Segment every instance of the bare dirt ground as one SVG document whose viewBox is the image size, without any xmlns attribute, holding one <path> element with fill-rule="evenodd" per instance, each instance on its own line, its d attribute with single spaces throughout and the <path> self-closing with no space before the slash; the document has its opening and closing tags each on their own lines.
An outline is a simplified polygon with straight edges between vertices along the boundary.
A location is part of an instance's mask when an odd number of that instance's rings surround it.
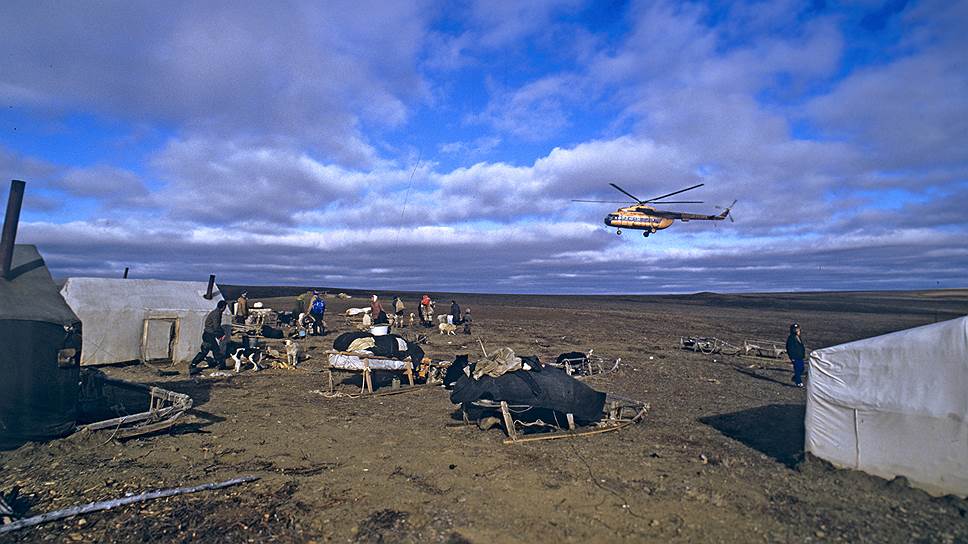
<svg viewBox="0 0 968 544">
<path fill-rule="evenodd" d="M 968 314 L 968 291 L 872 293 L 594 297 L 459 296 L 459 303 L 474 310 L 474 336 L 445 337 L 434 333 L 426 350 L 436 360 L 450 360 L 457 353 L 479 353 L 475 338 L 482 335 L 489 349 L 504 346 L 551 361 L 561 352 L 590 349 L 622 364 L 617 372 L 588 380 L 598 390 L 612 391 L 651 403 L 651 410 L 641 425 L 594 437 L 504 446 L 502 431 L 459 426 L 447 393 L 438 387 L 388 397 L 328 399 L 313 391 L 326 388 L 323 351 L 339 331 L 349 330 L 336 313 L 365 301 L 329 299 L 328 322 L 336 332 L 309 341 L 311 359 L 298 371 L 276 369 L 215 378 L 162 377 L 144 365 L 105 369 L 109 374 L 190 394 L 195 400 L 194 420 L 170 433 L 118 443 L 106 432 L 35 444 L 0 453 L 0 491 L 18 485 L 32 514 L 146 490 L 218 481 L 249 474 L 261 477 L 257 483 L 161 500 L 53 523 L 1 537 L 2 541 L 130 542 L 143 540 L 237 542 L 614 542 L 968 542 L 968 501 L 933 497 L 905 485 L 842 469 L 803 455 L 804 390 L 791 386 L 789 363 L 704 355 L 675 349 L 679 335 L 712 335 L 736 342 L 748 337 L 783 340 L 791 320 L 801 322 L 808 350 Z M 293 298 L 265 299 L 268 306 L 288 310 Z M 358 390 L 358 382 L 341 386 L 346 393 Z M 404 298 L 414 311 L 416 296 Z M 441 294 L 439 309 L 452 298 Z"/>
</svg>

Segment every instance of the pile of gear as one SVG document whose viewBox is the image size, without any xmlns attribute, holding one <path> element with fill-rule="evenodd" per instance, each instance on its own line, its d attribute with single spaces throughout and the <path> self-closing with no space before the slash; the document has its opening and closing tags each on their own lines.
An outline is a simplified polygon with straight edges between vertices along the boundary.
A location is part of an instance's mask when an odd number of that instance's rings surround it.
<svg viewBox="0 0 968 544">
<path fill-rule="evenodd" d="M 459 355 L 444 375 L 444 386 L 452 390 L 449 400 L 459 405 L 465 422 L 475 422 L 483 429 L 502 424 L 508 436 L 507 443 L 599 433 L 618 429 L 638 421 L 644 416 L 647 405 L 623 398 L 621 403 L 613 399 L 607 408 L 608 394 L 598 391 L 572 376 L 564 367 L 543 363 L 535 356 L 517 356 L 509 347 L 503 347 L 473 363 L 467 355 Z M 533 427 L 553 432 L 529 437 L 520 437 L 518 427 L 526 428 Z M 576 354 L 587 360 L 583 353 L 574 352 L 560 355 L 558 361 L 577 359 Z M 577 431 L 577 426 L 591 426 L 591 430 Z"/>
</svg>

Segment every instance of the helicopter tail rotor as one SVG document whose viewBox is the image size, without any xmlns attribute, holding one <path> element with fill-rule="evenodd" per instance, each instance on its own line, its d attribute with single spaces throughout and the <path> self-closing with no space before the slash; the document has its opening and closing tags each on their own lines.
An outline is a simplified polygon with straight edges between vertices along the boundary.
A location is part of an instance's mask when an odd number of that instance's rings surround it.
<svg viewBox="0 0 968 544">
<path fill-rule="evenodd" d="M 722 220 L 728 217 L 731 222 L 734 222 L 734 219 L 730 212 L 737 202 L 735 199 L 730 205 L 724 208 L 719 206 L 714 206 L 718 209 L 722 209 L 723 211 L 719 216 Z"/>
</svg>

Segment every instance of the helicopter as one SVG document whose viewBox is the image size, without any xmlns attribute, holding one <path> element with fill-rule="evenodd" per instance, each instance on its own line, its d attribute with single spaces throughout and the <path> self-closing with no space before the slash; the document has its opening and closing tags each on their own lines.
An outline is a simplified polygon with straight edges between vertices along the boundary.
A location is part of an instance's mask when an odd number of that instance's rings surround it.
<svg viewBox="0 0 968 544">
<path fill-rule="evenodd" d="M 608 183 L 614 188 L 632 199 L 631 205 L 620 208 L 614 212 L 607 215 L 603 221 L 606 226 L 617 228 L 616 234 L 621 235 L 623 228 L 643 231 L 643 236 L 647 237 L 659 230 L 666 229 L 677 220 L 684 222 L 696 220 L 710 220 L 717 221 L 729 218 L 732 223 L 733 218 L 729 215 L 732 207 L 736 204 L 736 199 L 718 215 L 706 215 L 672 211 L 658 210 L 652 204 L 697 204 L 703 201 L 661 201 L 662 199 L 701 187 L 702 183 L 657 197 L 646 200 L 642 200 L 615 184 Z M 572 202 L 616 203 L 629 204 L 627 201 L 572 200 Z"/>
</svg>

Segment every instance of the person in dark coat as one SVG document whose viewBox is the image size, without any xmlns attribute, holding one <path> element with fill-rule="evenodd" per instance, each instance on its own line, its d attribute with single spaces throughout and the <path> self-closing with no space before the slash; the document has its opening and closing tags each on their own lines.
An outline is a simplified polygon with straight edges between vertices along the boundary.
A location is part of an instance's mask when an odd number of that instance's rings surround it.
<svg viewBox="0 0 968 544">
<path fill-rule="evenodd" d="M 793 383 L 798 387 L 803 387 L 803 383 L 802 379 L 804 368 L 805 349 L 804 344 L 800 336 L 801 329 L 798 323 L 793 323 L 790 327 L 790 332 L 786 344 L 786 351 L 794 367 L 794 373 L 792 379 Z"/>
<path fill-rule="evenodd" d="M 471 334 L 471 327 L 472 319 L 471 312 L 470 308 L 466 308 L 464 312 L 463 321 L 463 332 L 466 336 Z"/>
<path fill-rule="evenodd" d="M 455 302 L 457 301 L 452 300 L 450 309 L 451 323 L 455 325 L 462 323 L 461 318 L 461 313 L 460 306 Z"/>
<path fill-rule="evenodd" d="M 201 349 L 191 362 L 189 368 L 189 373 L 193 374 L 198 372 L 197 365 L 211 352 L 216 364 L 215 368 L 221 369 L 225 369 L 225 353 L 222 345 L 224 341 L 225 331 L 222 326 L 222 316 L 228 303 L 221 299 L 217 304 L 216 308 L 207 315 L 204 324 Z"/>
</svg>

